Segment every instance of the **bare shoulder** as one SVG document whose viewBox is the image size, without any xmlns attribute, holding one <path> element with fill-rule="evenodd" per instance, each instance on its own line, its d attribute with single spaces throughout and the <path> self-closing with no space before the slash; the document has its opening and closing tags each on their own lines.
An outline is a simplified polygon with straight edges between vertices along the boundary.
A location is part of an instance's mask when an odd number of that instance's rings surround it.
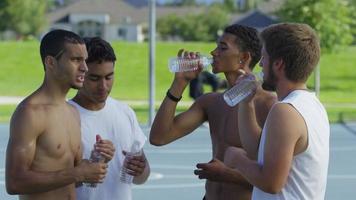
<svg viewBox="0 0 356 200">
<path fill-rule="evenodd" d="M 213 104 L 216 104 L 219 99 L 222 99 L 222 93 L 214 92 L 210 93 L 207 93 L 203 95 L 196 99 L 195 103 L 193 104 L 198 104 L 202 106 L 203 107 L 209 106 Z"/>
<path fill-rule="evenodd" d="M 289 125 L 293 126 L 297 124 L 301 124 L 300 125 L 304 124 L 304 122 L 303 118 L 297 110 L 291 105 L 287 103 L 277 103 L 271 108 L 270 113 L 270 118 L 274 120 L 278 120 L 275 122 L 278 124 Z"/>
<path fill-rule="evenodd" d="M 291 105 L 287 103 L 276 103 L 272 108 L 268 117 L 267 122 L 266 122 L 271 129 L 275 132 L 279 131 L 286 135 L 291 135 L 296 136 L 293 138 L 298 138 L 301 136 L 305 137 L 306 130 L 306 126 L 303 118 L 297 110 Z"/>
<path fill-rule="evenodd" d="M 80 119 L 80 115 L 79 112 L 75 106 L 67 102 L 67 104 L 66 102 L 69 112 L 75 117 L 73 118 Z"/>
<path fill-rule="evenodd" d="M 259 125 L 260 125 L 262 128 L 272 107 L 277 101 L 277 97 L 275 93 L 270 92 L 260 89 L 259 89 L 254 100 L 255 107 L 257 120 Z"/>
<path fill-rule="evenodd" d="M 262 89 L 261 89 L 259 90 L 258 91 L 255 100 L 255 105 L 259 107 L 268 107 L 270 109 L 277 101 L 277 97 L 275 93 L 273 92 L 266 91 Z"/>
<path fill-rule="evenodd" d="M 16 123 L 17 126 L 20 126 L 24 124 L 31 124 L 40 125 L 43 120 L 45 119 L 46 113 L 46 109 L 42 106 L 38 104 L 37 104 L 30 99 L 26 99 L 20 103 L 17 107 L 12 116 L 11 120 L 11 124 Z"/>
</svg>

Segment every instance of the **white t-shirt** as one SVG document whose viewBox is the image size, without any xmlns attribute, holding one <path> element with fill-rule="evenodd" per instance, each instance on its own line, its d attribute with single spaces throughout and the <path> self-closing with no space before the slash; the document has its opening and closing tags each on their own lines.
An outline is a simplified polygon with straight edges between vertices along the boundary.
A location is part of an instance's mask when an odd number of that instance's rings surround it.
<svg viewBox="0 0 356 200">
<path fill-rule="evenodd" d="M 96 135 L 99 134 L 104 139 L 111 140 L 115 148 L 115 153 L 113 159 L 108 164 L 108 171 L 103 183 L 102 184 L 98 184 L 96 188 L 92 188 L 84 186 L 78 187 L 76 190 L 78 200 L 131 200 L 132 198 L 131 185 L 120 182 L 120 173 L 124 160 L 124 156 L 121 150 L 130 151 L 132 144 L 136 139 L 140 144 L 141 149 L 147 139 L 139 125 L 134 112 L 128 105 L 108 97 L 104 108 L 98 111 L 87 110 L 71 100 L 68 102 L 77 108 L 80 114 L 81 122 L 82 145 L 83 153 L 83 158 L 88 159 L 96 141 Z"/>
<path fill-rule="evenodd" d="M 252 197 L 253 200 L 324 200 L 326 188 L 329 157 L 329 141 L 330 129 L 327 114 L 323 106 L 313 93 L 303 90 L 295 90 L 288 95 L 281 103 L 286 103 L 292 105 L 301 115 L 305 121 L 308 133 L 308 145 L 305 151 L 293 157 L 291 168 L 287 180 L 286 184 L 282 189 L 280 193 L 274 194 L 270 194 L 263 191 L 256 187 L 254 187 Z M 266 135 L 266 130 L 263 128 L 258 154 L 258 163 L 263 166 L 264 160 L 264 151 Z"/>
</svg>

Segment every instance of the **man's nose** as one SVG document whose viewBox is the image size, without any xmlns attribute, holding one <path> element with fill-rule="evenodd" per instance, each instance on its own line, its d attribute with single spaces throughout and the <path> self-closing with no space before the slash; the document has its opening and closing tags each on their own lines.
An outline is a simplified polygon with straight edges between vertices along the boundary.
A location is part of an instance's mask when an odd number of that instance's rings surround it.
<svg viewBox="0 0 356 200">
<path fill-rule="evenodd" d="M 84 60 L 80 66 L 79 70 L 83 72 L 87 72 L 88 71 L 88 67 L 85 61 Z"/>
<path fill-rule="evenodd" d="M 105 78 L 104 78 L 100 80 L 99 83 L 99 88 L 102 89 L 106 89 L 107 87 L 107 82 Z"/>
<path fill-rule="evenodd" d="M 216 48 L 209 53 L 213 56 L 215 56 L 216 55 Z"/>
</svg>

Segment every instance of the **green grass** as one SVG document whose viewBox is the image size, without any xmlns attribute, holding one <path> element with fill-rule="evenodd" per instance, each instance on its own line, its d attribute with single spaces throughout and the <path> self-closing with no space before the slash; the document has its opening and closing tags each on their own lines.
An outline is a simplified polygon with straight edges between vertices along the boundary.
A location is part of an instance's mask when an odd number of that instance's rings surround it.
<svg viewBox="0 0 356 200">
<path fill-rule="evenodd" d="M 0 58 L 2 58 L 0 65 L 0 96 L 26 96 L 39 87 L 43 80 L 44 73 L 39 54 L 39 44 L 36 40 L 26 42 L 0 42 Z M 115 82 L 112 94 L 113 97 L 124 100 L 143 100 L 148 98 L 148 43 L 113 42 L 113 46 L 116 52 L 118 60 L 116 64 L 115 73 Z M 356 46 L 346 48 L 343 52 L 332 54 L 323 54 L 320 62 L 321 70 L 321 90 L 320 97 L 321 101 L 327 105 L 330 104 L 356 103 L 356 71 L 354 67 L 356 61 L 354 57 L 356 54 Z M 155 71 L 156 75 L 156 100 L 161 100 L 165 95 L 166 90 L 170 86 L 173 76 L 167 69 L 167 63 L 169 58 L 176 55 L 178 49 L 183 48 L 208 54 L 215 47 L 215 43 L 181 43 L 177 42 L 167 43 L 158 42 L 156 45 L 156 67 Z M 356 120 L 356 108 L 342 107 L 327 107 L 330 121 L 334 122 L 338 121 L 342 112 L 345 120 Z M 0 121 L 7 123 L 15 107 L 15 106 L 0 106 Z M 137 114 L 140 122 L 144 124 L 147 120 L 147 106 L 135 106 L 133 107 Z M 314 87 L 313 75 L 307 83 L 310 88 Z M 183 100 L 190 100 L 188 96 L 188 89 L 183 95 Z M 76 91 L 70 91 L 68 98 L 72 97 Z M 186 107 L 179 107 L 180 111 Z"/>
</svg>

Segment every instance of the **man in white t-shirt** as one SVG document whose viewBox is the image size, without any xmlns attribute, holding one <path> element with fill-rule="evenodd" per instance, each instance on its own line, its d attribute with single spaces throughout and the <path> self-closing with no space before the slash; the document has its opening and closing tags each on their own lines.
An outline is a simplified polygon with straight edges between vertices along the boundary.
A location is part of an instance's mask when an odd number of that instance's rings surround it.
<svg viewBox="0 0 356 200">
<path fill-rule="evenodd" d="M 88 159 L 94 147 L 98 151 L 105 157 L 108 164 L 108 170 L 107 175 L 102 184 L 98 184 L 96 188 L 87 187 L 83 185 L 76 188 L 78 200 L 95 200 L 99 199 L 104 200 L 128 200 L 132 199 L 131 184 L 124 183 L 120 179 L 121 170 L 123 166 L 126 153 L 130 151 L 135 141 L 138 142 L 140 150 L 144 145 L 146 138 L 138 124 L 134 111 L 127 105 L 110 97 L 109 96 L 114 80 L 114 68 L 116 57 L 113 49 L 109 43 L 98 37 L 85 39 L 88 54 L 88 58 L 86 61 L 88 68 L 83 86 L 72 100 L 68 101 L 77 108 L 80 114 L 81 124 L 83 156 Z M 143 184 L 148 178 L 150 171 L 149 165 L 142 150 L 142 155 L 135 156 L 128 160 L 125 164 L 129 172 L 133 177 L 133 184 Z M 96 135 L 100 135 L 99 141 L 96 142 Z"/>
<path fill-rule="evenodd" d="M 274 105 L 270 111 L 262 130 L 257 123 L 256 117 L 254 113 L 253 95 L 246 100 L 239 104 L 238 118 L 239 132 L 244 150 L 240 148 L 232 147 L 228 148 L 225 153 L 224 163 L 216 159 L 208 163 L 197 164 L 198 170 L 194 171 L 199 177 L 215 181 L 232 182 L 238 183 L 244 178 L 254 186 L 252 196 L 252 200 L 323 200 L 325 195 L 329 157 L 329 141 L 330 129 L 326 111 L 314 93 L 307 90 L 306 81 L 318 63 L 320 56 L 319 40 L 314 30 L 306 24 L 284 23 L 268 27 L 262 31 L 261 36 L 263 43 L 261 65 L 264 76 L 262 87 L 267 90 L 276 91 L 279 102 Z"/>
</svg>

